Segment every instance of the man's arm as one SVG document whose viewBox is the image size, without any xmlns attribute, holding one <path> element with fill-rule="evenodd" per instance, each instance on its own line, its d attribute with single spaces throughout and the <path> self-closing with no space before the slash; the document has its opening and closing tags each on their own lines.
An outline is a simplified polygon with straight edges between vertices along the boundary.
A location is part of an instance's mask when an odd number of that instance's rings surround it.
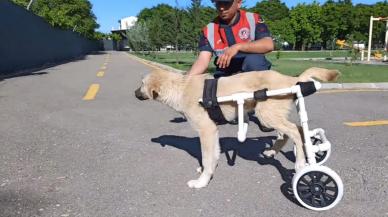
<svg viewBox="0 0 388 217">
<path fill-rule="evenodd" d="M 232 58 L 239 52 L 252 53 L 258 53 L 265 54 L 270 52 L 274 50 L 274 43 L 271 36 L 269 31 L 267 25 L 265 24 L 261 21 L 258 21 L 260 22 L 256 24 L 255 33 L 255 40 L 247 43 L 241 43 L 232 45 L 232 46 L 225 50 L 224 54 L 219 58 L 218 57 L 217 63 L 218 67 L 223 68 L 224 68 L 228 67 L 230 63 Z"/>
<path fill-rule="evenodd" d="M 271 37 L 264 37 L 264 38 L 256 40 L 251 42 L 234 44 L 234 45 L 225 50 L 224 54 L 220 56 L 217 60 L 217 66 L 221 68 L 225 68 L 229 66 L 232 58 L 239 52 L 252 53 L 260 53 L 265 54 L 270 52 L 274 50 L 274 45 L 273 41 Z"/>
<path fill-rule="evenodd" d="M 209 64 L 211 61 L 212 53 L 208 51 L 201 51 L 198 57 L 187 74 L 190 76 L 193 75 L 203 74 L 207 69 Z"/>
<path fill-rule="evenodd" d="M 242 43 L 233 45 L 238 47 L 236 48 L 238 52 L 255 53 L 260 53 L 265 54 L 270 52 L 274 50 L 274 45 L 273 41 L 271 37 L 264 37 L 264 38 L 250 42 L 246 43 Z"/>
</svg>

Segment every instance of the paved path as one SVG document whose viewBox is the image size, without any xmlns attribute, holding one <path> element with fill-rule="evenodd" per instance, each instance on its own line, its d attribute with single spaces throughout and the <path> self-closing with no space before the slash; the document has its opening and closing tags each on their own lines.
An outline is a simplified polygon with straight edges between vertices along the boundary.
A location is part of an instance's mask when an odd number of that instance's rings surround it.
<svg viewBox="0 0 388 217">
<path fill-rule="evenodd" d="M 388 125 L 365 127 L 348 127 L 344 122 L 388 120 L 388 92 L 381 91 L 359 92 L 334 92 L 317 94 L 306 99 L 311 128 L 323 127 L 333 144 L 333 153 L 327 164 L 341 176 L 345 185 L 345 195 L 339 205 L 333 209 L 322 213 L 310 211 L 298 205 L 288 189 L 293 166 L 292 145 L 288 144 L 283 153 L 271 160 L 261 158 L 260 154 L 265 146 L 272 144 L 273 133 L 264 134 L 251 125 L 246 144 L 238 144 L 236 138 L 236 126 L 223 126 L 220 130 L 223 151 L 215 176 L 207 188 L 199 190 L 190 189 L 185 185 L 187 181 L 197 176 L 195 170 L 200 152 L 197 135 L 179 115 L 164 105 L 151 101 L 141 102 L 135 99 L 133 91 L 139 86 L 141 77 L 151 71 L 149 67 L 129 58 L 125 53 L 114 52 L 107 54 L 89 56 L 84 60 L 69 63 L 40 71 L 34 75 L 7 79 L 0 83 L 0 217 L 23 216 L 65 217 L 69 216 L 96 217 L 120 216 L 124 217 L 135 216 L 279 216 L 363 216 L 388 216 L 388 144 Z M 83 100 L 87 91 L 92 84 L 98 84 L 99 88 L 94 100 Z M 239 154 L 233 163 L 227 160 L 233 153 L 232 149 L 239 149 Z M 100 71 L 104 71 L 103 77 L 96 77 Z M 100 69 L 107 62 L 105 71 Z"/>
</svg>

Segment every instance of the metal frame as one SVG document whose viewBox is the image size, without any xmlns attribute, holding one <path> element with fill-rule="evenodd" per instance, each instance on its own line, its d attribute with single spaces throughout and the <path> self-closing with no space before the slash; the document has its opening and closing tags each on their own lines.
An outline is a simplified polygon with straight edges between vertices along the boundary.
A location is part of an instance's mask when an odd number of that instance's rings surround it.
<svg viewBox="0 0 388 217">
<path fill-rule="evenodd" d="M 373 22 L 376 21 L 385 21 L 386 23 L 386 27 L 385 44 L 385 48 L 384 48 L 387 53 L 388 51 L 388 17 L 378 17 L 376 18 L 372 16 L 370 18 L 369 38 L 368 47 L 367 61 L 369 62 L 370 60 L 371 51 L 372 43 L 373 25 Z M 388 60 L 387 59 L 386 53 L 384 56 L 384 61 Z"/>
</svg>

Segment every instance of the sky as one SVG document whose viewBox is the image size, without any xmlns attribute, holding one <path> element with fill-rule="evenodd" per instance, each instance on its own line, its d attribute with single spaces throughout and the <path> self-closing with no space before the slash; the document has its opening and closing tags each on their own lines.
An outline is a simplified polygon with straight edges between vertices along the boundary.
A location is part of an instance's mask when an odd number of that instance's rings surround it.
<svg viewBox="0 0 388 217">
<path fill-rule="evenodd" d="M 145 8 L 150 8 L 159 4 L 163 3 L 168 4 L 172 6 L 176 6 L 176 0 L 109 0 L 90 0 L 93 6 L 93 11 L 97 18 L 97 21 L 101 27 L 97 30 L 105 33 L 109 33 L 113 28 L 118 29 L 119 25 L 118 21 L 125 17 L 133 16 L 137 16 L 140 11 Z M 289 8 L 293 7 L 299 3 L 310 3 L 314 0 L 283 0 Z M 376 0 L 352 0 L 353 4 L 363 3 L 366 4 L 373 4 L 380 1 Z M 191 2 L 190 0 L 177 0 L 180 7 L 185 8 L 190 6 Z M 259 0 L 245 0 L 245 6 L 250 7 L 254 6 Z M 211 0 L 202 0 L 202 5 L 212 5 Z M 318 0 L 321 4 L 327 1 L 325 0 Z"/>
</svg>

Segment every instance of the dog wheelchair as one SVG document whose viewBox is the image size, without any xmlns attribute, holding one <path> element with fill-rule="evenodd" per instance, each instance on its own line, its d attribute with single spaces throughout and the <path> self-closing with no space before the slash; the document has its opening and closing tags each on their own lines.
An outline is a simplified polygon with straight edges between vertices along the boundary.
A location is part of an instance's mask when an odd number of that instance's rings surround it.
<svg viewBox="0 0 388 217">
<path fill-rule="evenodd" d="M 301 205 L 309 209 L 317 211 L 321 211 L 330 209 L 337 205 L 342 198 L 343 194 L 343 182 L 337 173 L 328 167 L 322 165 L 330 158 L 331 148 L 331 144 L 327 138 L 323 129 L 319 128 L 313 130 L 309 130 L 307 113 L 306 111 L 304 97 L 312 94 L 321 88 L 321 83 L 312 79 L 308 82 L 300 82 L 289 88 L 270 90 L 266 89 L 248 93 L 248 92 L 237 93 L 228 96 L 216 97 L 216 91 L 211 91 L 213 96 L 213 102 L 210 97 L 205 97 L 199 101 L 204 105 L 212 105 L 223 102 L 228 102 L 232 101 L 237 103 L 238 107 L 238 128 L 237 137 L 239 142 L 245 142 L 248 128 L 248 123 L 244 122 L 244 106 L 245 100 L 266 100 L 271 97 L 293 94 L 296 98 L 295 102 L 303 131 L 304 145 L 304 151 L 306 158 L 307 165 L 295 174 L 292 180 L 292 187 L 295 197 Z M 294 145 L 294 154 L 296 154 L 296 150 Z"/>
</svg>

